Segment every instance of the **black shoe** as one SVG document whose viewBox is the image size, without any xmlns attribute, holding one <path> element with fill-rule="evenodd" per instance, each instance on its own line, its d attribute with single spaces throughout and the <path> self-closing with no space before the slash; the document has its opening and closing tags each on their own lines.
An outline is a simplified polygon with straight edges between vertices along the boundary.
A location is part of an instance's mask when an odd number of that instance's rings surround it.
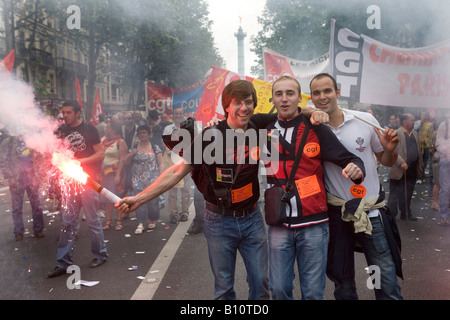
<svg viewBox="0 0 450 320">
<path fill-rule="evenodd" d="M 188 230 L 188 234 L 195 234 L 202 233 L 203 231 L 203 225 L 202 223 L 198 223 L 194 222 Z"/>
<path fill-rule="evenodd" d="M 37 238 L 44 238 L 45 235 L 44 234 L 42 230 L 39 231 L 34 234 L 34 236 Z"/>
<path fill-rule="evenodd" d="M 55 267 L 53 271 L 49 272 L 47 276 L 48 278 L 52 278 L 57 277 L 63 275 L 67 273 L 66 270 L 59 267 Z"/>
<path fill-rule="evenodd" d="M 186 213 L 182 213 L 180 219 L 181 222 L 186 222 L 188 219 L 188 214 Z"/>
<path fill-rule="evenodd" d="M 95 268 L 105 263 L 108 260 L 103 260 L 95 258 L 91 261 L 90 268 Z"/>
<path fill-rule="evenodd" d="M 23 234 L 15 234 L 15 241 L 19 241 L 23 240 Z"/>
<path fill-rule="evenodd" d="M 170 219 L 170 223 L 172 224 L 176 224 L 178 223 L 178 219 L 177 216 L 171 216 Z"/>
</svg>

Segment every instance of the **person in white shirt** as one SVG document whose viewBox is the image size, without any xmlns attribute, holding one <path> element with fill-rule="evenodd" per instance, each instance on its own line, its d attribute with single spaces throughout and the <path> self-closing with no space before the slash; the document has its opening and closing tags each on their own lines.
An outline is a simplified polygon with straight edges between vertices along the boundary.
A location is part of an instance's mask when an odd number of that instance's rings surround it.
<svg viewBox="0 0 450 320">
<path fill-rule="evenodd" d="M 384 135 L 373 127 L 349 114 L 343 112 L 338 106 L 340 91 L 334 78 L 328 74 L 323 73 L 314 77 L 310 83 L 311 99 L 316 108 L 326 112 L 329 116 L 329 126 L 344 146 L 363 160 L 366 170 L 366 177 L 360 185 L 353 185 L 352 182 L 342 177 L 340 168 L 329 162 L 324 163 L 325 183 L 328 193 L 328 204 L 330 224 L 330 239 L 328 253 L 327 275 L 335 284 L 334 294 L 336 299 L 358 299 L 355 282 L 354 250 L 356 241 L 361 245 L 369 266 L 379 266 L 380 284 L 374 286 L 376 299 L 403 299 L 397 279 L 397 275 L 401 276 L 401 260 L 398 249 L 392 236 L 382 227 L 388 223 L 383 219 L 389 212 L 384 203 L 384 192 L 380 186 L 377 169 L 377 161 L 386 166 L 392 166 L 397 158 L 396 147 L 398 143 L 397 131 L 387 127 Z M 356 220 L 344 221 L 347 216 L 342 214 L 341 210 L 343 205 L 351 212 L 353 207 Z M 357 115 L 379 126 L 378 121 L 369 113 L 357 112 Z M 394 225 L 396 230 L 395 220 L 392 221 Z"/>
</svg>

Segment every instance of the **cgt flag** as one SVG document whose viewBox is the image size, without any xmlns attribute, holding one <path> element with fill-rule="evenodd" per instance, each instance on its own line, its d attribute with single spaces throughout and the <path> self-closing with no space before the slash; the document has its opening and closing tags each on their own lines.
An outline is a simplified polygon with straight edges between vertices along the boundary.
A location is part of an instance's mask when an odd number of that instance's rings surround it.
<svg viewBox="0 0 450 320">
<path fill-rule="evenodd" d="M 97 87 L 96 94 L 96 95 L 90 121 L 93 126 L 94 124 L 94 126 L 99 123 L 99 115 L 103 113 L 103 111 L 102 104 L 100 99 L 99 92 L 98 88 Z"/>
<path fill-rule="evenodd" d="M 0 62 L 0 66 L 4 67 L 7 71 L 11 73 L 13 69 L 15 60 L 15 51 L 14 49 Z"/>
<path fill-rule="evenodd" d="M 329 54 L 328 52 L 312 60 L 308 61 L 296 60 L 282 55 L 270 49 L 264 48 L 263 51 L 263 56 L 265 79 L 267 82 L 272 83 L 282 76 L 287 75 L 294 77 L 299 81 L 302 91 L 309 94 L 309 84 L 313 77 L 320 73 L 328 73 L 330 68 Z"/>
<path fill-rule="evenodd" d="M 77 76 L 75 73 L 75 84 L 77 95 L 77 101 L 80 105 L 82 110 L 84 110 L 82 102 L 81 94 L 81 90 L 79 81 Z"/>
<path fill-rule="evenodd" d="M 195 118 L 196 120 L 206 124 L 215 116 L 220 120 L 224 119 L 224 113 L 221 94 L 226 85 L 235 80 L 246 80 L 252 82 L 257 93 L 258 103 L 253 113 L 275 113 L 276 111 L 272 102 L 272 84 L 264 81 L 246 76 L 213 66 L 212 67 L 212 72 L 205 86 L 203 94 L 196 111 Z M 302 94 L 302 103 L 298 106 L 305 107 L 310 98 L 308 95 Z"/>
</svg>

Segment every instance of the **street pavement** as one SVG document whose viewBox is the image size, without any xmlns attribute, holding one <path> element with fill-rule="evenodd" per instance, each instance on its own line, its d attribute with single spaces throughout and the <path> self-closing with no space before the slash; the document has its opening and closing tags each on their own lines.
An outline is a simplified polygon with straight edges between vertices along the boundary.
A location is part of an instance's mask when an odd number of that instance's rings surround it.
<svg viewBox="0 0 450 320">
<path fill-rule="evenodd" d="M 105 231 L 109 258 L 105 264 L 97 268 L 89 268 L 89 264 L 93 257 L 90 251 L 90 234 L 86 221 L 80 221 L 80 229 L 74 253 L 74 262 L 80 269 L 80 280 L 99 282 L 95 285 L 70 288 L 75 276 L 67 274 L 57 278 L 49 279 L 45 276 L 56 266 L 56 253 L 60 216 L 52 213 L 55 205 L 52 200 L 44 200 L 45 218 L 45 238 L 39 240 L 33 236 L 30 205 L 26 197 L 24 202 L 24 220 L 26 228 L 30 231 L 20 243 L 14 240 L 9 189 L 4 180 L 0 190 L 0 294 L 0 300 L 186 300 L 195 301 L 213 299 L 213 277 L 209 265 L 206 241 L 203 234 L 186 235 L 195 213 L 192 205 L 189 220 L 176 225 L 170 224 L 167 209 L 161 209 L 161 218 L 155 230 L 138 235 L 133 235 L 137 224 L 133 212 L 128 219 L 123 221 L 124 228 L 120 231 Z M 404 280 L 399 280 L 405 300 L 450 300 L 450 227 L 438 226 L 438 213 L 431 210 L 431 195 L 428 184 L 417 185 L 412 204 L 413 215 L 417 217 L 419 221 L 409 221 L 397 220 L 402 238 L 402 251 Z M 359 298 L 363 300 L 374 300 L 374 292 L 366 287 L 367 276 L 365 260 L 362 254 L 356 252 L 356 276 Z M 239 301 L 247 299 L 248 290 L 245 268 L 238 253 L 235 287 Z M 324 299 L 334 301 L 332 285 L 328 279 Z M 297 276 L 294 281 L 295 299 L 301 299 Z M 136 270 L 130 271 L 131 266 L 137 266 Z M 387 196 L 389 191 L 386 185 Z"/>
</svg>

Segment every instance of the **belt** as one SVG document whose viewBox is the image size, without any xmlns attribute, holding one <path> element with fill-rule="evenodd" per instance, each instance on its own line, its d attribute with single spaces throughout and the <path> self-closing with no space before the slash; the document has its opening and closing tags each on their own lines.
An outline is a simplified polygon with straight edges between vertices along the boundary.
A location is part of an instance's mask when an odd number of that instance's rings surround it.
<svg viewBox="0 0 450 320">
<path fill-rule="evenodd" d="M 212 212 L 223 215 L 224 216 L 230 216 L 236 218 L 242 218 L 249 214 L 256 208 L 257 204 L 256 202 L 250 209 L 237 210 L 222 208 L 215 205 L 206 201 L 206 206 L 205 204 L 206 209 Z"/>
</svg>

